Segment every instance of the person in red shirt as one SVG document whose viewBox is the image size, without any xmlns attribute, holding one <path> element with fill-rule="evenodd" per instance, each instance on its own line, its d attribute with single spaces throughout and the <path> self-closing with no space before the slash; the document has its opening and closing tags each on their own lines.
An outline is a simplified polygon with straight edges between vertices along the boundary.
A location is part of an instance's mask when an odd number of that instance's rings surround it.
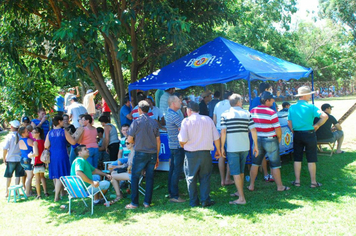
<svg viewBox="0 0 356 236">
<path fill-rule="evenodd" d="M 254 191 L 254 185 L 256 177 L 258 173 L 258 169 L 262 162 L 262 161 L 266 154 L 270 160 L 270 164 L 272 172 L 275 182 L 277 186 L 277 191 L 285 191 L 291 189 L 283 185 L 280 172 L 281 162 L 279 152 L 279 144 L 281 140 L 282 133 L 277 114 L 275 111 L 270 108 L 273 104 L 275 100 L 271 93 L 266 91 L 262 93 L 261 98 L 261 105 L 258 106 L 252 109 L 250 112 L 254 122 L 257 133 L 258 139 L 258 150 L 259 155 L 255 158 L 253 158 L 253 163 L 250 172 L 251 181 L 248 187 L 250 191 Z"/>
<path fill-rule="evenodd" d="M 102 111 L 103 115 L 109 117 L 110 120 L 111 117 L 110 115 L 111 111 L 109 107 L 104 98 L 102 98 Z"/>
<path fill-rule="evenodd" d="M 35 139 L 34 143 L 33 144 L 33 151 L 32 158 L 34 158 L 34 169 L 33 171 L 35 175 L 36 183 L 36 189 L 37 195 L 36 199 L 41 199 L 41 192 L 40 185 L 42 181 L 42 184 L 45 196 L 48 197 L 49 193 L 47 192 L 47 188 L 45 176 L 44 177 L 45 171 L 45 164 L 40 160 L 42 153 L 44 150 L 44 142 L 45 144 L 43 128 L 37 127 L 33 129 L 32 134 Z"/>
</svg>

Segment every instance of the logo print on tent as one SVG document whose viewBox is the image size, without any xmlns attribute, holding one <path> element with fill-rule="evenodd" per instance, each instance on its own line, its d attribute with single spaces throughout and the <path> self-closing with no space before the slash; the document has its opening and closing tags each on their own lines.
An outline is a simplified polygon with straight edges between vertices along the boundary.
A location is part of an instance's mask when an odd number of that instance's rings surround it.
<svg viewBox="0 0 356 236">
<path fill-rule="evenodd" d="M 204 54 L 198 57 L 199 58 L 194 58 L 189 61 L 186 65 L 187 67 L 198 68 L 207 64 L 215 59 L 215 56 L 213 56 L 210 54 Z"/>
</svg>

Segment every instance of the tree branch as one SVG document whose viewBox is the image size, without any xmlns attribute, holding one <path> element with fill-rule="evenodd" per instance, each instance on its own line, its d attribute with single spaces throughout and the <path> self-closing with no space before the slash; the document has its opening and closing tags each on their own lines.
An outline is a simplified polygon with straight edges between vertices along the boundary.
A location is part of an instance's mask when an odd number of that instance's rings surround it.
<svg viewBox="0 0 356 236">
<path fill-rule="evenodd" d="M 87 17 L 90 15 L 89 13 L 84 7 L 78 0 L 74 0 L 74 3 L 84 12 Z"/>
<path fill-rule="evenodd" d="M 28 9 L 24 7 L 20 4 L 16 4 L 19 5 L 17 6 L 23 9 L 31 14 L 31 13 L 36 15 L 48 22 L 48 23 L 56 28 L 60 28 L 60 26 L 56 24 L 56 23 L 49 19 L 48 19 L 44 16 L 38 12 L 34 10 L 32 12 Z"/>
<path fill-rule="evenodd" d="M 61 24 L 61 21 L 62 17 L 60 12 L 58 8 L 55 4 L 53 0 L 49 0 L 51 6 L 55 14 L 57 19 L 57 23 L 60 27 Z"/>
</svg>

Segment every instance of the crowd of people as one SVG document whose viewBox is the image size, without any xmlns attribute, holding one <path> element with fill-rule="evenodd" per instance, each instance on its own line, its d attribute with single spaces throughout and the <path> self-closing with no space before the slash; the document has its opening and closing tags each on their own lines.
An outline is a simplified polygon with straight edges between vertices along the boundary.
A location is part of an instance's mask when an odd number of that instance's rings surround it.
<svg viewBox="0 0 356 236">
<path fill-rule="evenodd" d="M 53 180 L 55 191 L 54 201 L 58 201 L 65 193 L 59 177 L 70 175 L 79 175 L 88 188 L 94 191 L 99 187 L 105 193 L 112 183 L 117 198 L 110 200 L 111 205 L 124 198 L 119 183 L 130 179 L 131 185 L 131 202 L 124 208 L 131 209 L 139 208 L 139 184 L 141 177 L 145 176 L 145 193 L 143 206 L 147 208 L 151 206 L 152 200 L 155 168 L 159 165 L 159 158 L 161 146 L 160 132 L 167 132 L 170 152 L 168 183 L 169 202 L 180 203 L 187 201 L 179 196 L 179 177 L 184 170 L 190 206 L 200 206 L 207 207 L 215 204 L 210 195 L 210 180 L 212 172 L 212 159 L 211 152 L 216 149 L 215 154 L 218 164 L 222 186 L 235 185 L 236 191 L 230 195 L 238 199 L 228 202 L 233 205 L 246 203 L 244 192 L 245 169 L 246 161 L 250 161 L 250 182 L 247 188 L 250 192 L 255 190 L 255 182 L 260 165 L 262 167 L 265 181 L 276 182 L 276 191 L 286 191 L 291 188 L 283 184 L 280 170 L 281 166 L 279 147 L 281 140 L 281 125 L 283 121 L 294 133 L 294 161 L 295 180 L 292 185 L 301 186 L 300 175 L 304 150 L 305 148 L 312 188 L 322 186 L 316 180 L 317 140 L 338 141 L 337 153 L 342 153 L 341 147 L 343 139 L 342 128 L 331 114 L 332 105 L 324 104 L 321 110 L 308 102 L 314 92 L 307 86 L 299 87 L 295 96 L 300 99 L 293 105 L 287 102 L 282 103 L 283 109 L 278 112 L 272 86 L 266 83 L 262 83 L 248 110 L 243 109 L 244 98 L 240 95 L 229 91 L 225 92 L 220 101 L 220 92 L 203 91 L 198 100 L 191 93 L 186 100 L 171 87 L 164 91 L 157 90 L 154 98 L 143 93 L 137 93 L 137 105 L 133 106 L 128 97 L 124 99 L 120 111 L 121 135 L 111 121 L 110 110 L 106 110 L 98 119 L 102 127 L 94 127 L 95 104 L 93 100 L 99 91 L 88 90 L 81 105 L 78 101 L 78 89 L 70 88 L 66 95 L 62 89 L 56 99 L 57 113 L 50 122 L 45 110 L 39 108 L 37 117 L 31 120 L 25 116 L 21 123 L 16 120 L 10 122 L 11 130 L 5 141 L 3 157 L 6 168 L 4 176 L 7 180 L 6 197 L 14 172 L 15 183 L 19 185 L 21 176 L 27 195 L 32 195 L 32 180 L 35 176 L 37 200 L 42 197 L 40 186 L 42 182 L 44 196 L 49 196 L 44 173 L 48 167 L 49 178 Z M 51 162 L 47 165 L 40 160 L 44 150 L 49 150 Z M 97 193 L 94 205 L 104 203 Z M 107 171 L 103 163 L 110 160 Z M 267 159 L 272 173 L 268 175 Z M 200 197 L 198 193 L 198 180 L 200 184 Z M 336 132 L 330 131 L 333 124 Z M 252 154 L 248 160 L 250 149 Z"/>
</svg>

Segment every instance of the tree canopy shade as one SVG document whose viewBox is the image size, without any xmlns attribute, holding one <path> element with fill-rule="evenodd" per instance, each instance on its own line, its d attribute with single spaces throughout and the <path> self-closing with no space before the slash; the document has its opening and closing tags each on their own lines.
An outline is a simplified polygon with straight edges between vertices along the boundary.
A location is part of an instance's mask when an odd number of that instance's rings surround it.
<svg viewBox="0 0 356 236">
<path fill-rule="evenodd" d="M 65 75 L 74 79 L 87 74 L 108 104 L 116 120 L 118 120 L 119 106 L 105 83 L 110 79 L 120 102 L 125 97 L 128 81 L 134 82 L 144 74 L 152 73 L 160 63 L 164 64 L 195 42 L 200 42 L 214 34 L 214 27 L 230 20 L 231 12 L 229 7 L 232 1 L 211 0 L 207 1 L 191 0 L 152 0 L 148 1 L 136 0 L 63 0 L 59 1 L 17 0 L 0 0 L 0 8 L 1 28 L 7 29 L 0 32 L 0 57 L 20 66 L 11 68 L 18 70 L 25 63 L 24 58 L 29 57 L 51 62 L 66 71 Z"/>
<path fill-rule="evenodd" d="M 129 90 L 138 89 L 144 90 L 157 89 L 165 89 L 175 87 L 183 89 L 192 86 L 204 86 L 217 83 L 225 83 L 234 80 L 242 79 L 249 80 L 271 80 L 276 81 L 281 80 L 299 79 L 304 77 L 308 77 L 312 70 L 269 55 L 231 41 L 221 37 L 219 37 L 214 40 L 206 44 L 178 60 L 147 76 L 136 82 L 129 85 Z"/>
</svg>

